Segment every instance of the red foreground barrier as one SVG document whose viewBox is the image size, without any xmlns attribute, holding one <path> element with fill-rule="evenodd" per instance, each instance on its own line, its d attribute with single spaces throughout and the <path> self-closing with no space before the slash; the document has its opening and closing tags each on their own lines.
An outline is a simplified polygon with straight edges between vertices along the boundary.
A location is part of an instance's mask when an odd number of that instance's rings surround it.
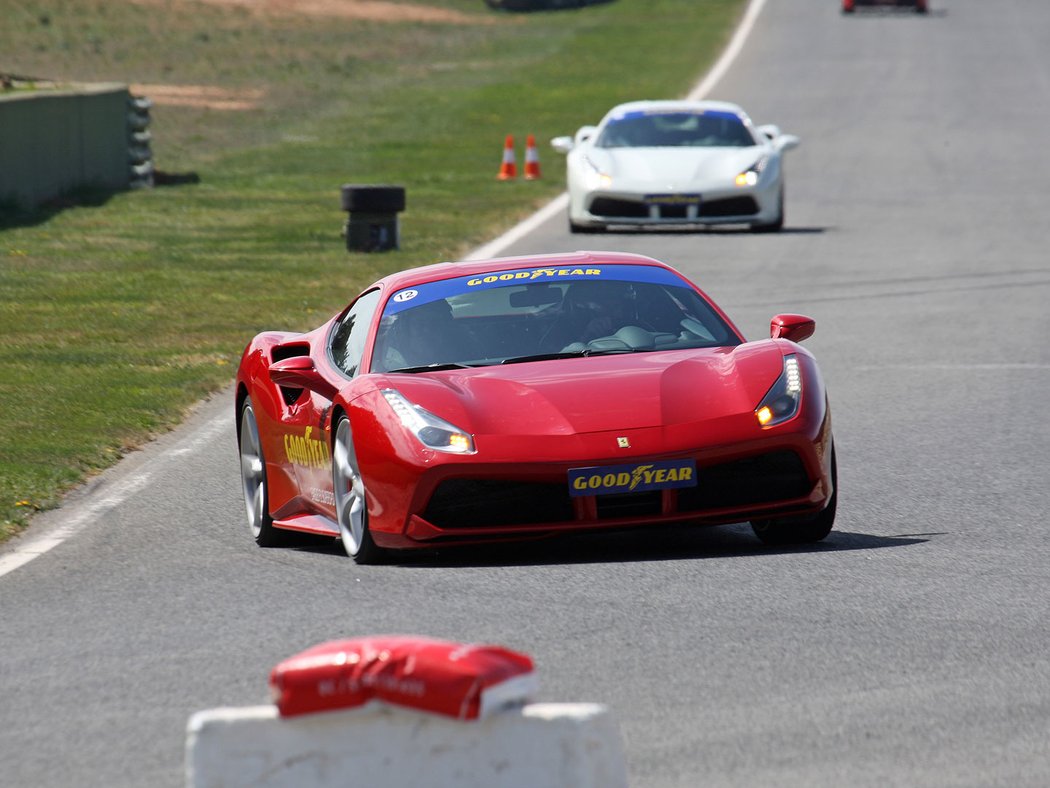
<svg viewBox="0 0 1050 788">
<path fill-rule="evenodd" d="M 280 716 L 288 717 L 360 706 L 374 700 L 464 720 L 484 719 L 491 712 L 508 706 L 525 704 L 535 693 L 538 685 L 530 656 L 495 645 L 467 644 L 409 636 L 392 635 L 330 641 L 311 648 L 281 662 L 272 671 L 269 681 Z"/>
</svg>

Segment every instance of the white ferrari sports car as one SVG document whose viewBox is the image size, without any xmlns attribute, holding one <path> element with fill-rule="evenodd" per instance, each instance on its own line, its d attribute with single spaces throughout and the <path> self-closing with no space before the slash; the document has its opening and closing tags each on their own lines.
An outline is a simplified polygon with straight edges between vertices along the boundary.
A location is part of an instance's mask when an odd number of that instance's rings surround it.
<svg viewBox="0 0 1050 788">
<path fill-rule="evenodd" d="M 597 126 L 582 126 L 573 137 L 555 137 L 551 147 L 567 156 L 570 230 L 575 233 L 601 232 L 613 225 L 647 226 L 744 224 L 756 231 L 779 231 L 784 223 L 784 179 L 781 159 L 784 152 L 799 145 L 799 137 L 783 133 L 776 125 L 755 126 L 741 107 L 727 102 L 662 100 L 632 102 L 613 107 Z"/>
</svg>

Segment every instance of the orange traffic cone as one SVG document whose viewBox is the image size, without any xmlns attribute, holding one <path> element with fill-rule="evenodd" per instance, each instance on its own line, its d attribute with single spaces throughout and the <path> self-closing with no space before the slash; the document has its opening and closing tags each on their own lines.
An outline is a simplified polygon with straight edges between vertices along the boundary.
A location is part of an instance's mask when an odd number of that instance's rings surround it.
<svg viewBox="0 0 1050 788">
<path fill-rule="evenodd" d="M 541 178 L 539 157 L 534 135 L 530 134 L 527 137 L 524 170 L 524 175 L 525 179 L 530 180 Z"/>
<path fill-rule="evenodd" d="M 513 135 L 506 135 L 505 143 L 502 162 L 498 176 L 498 180 L 507 180 L 517 178 L 517 168 L 514 149 Z"/>
</svg>

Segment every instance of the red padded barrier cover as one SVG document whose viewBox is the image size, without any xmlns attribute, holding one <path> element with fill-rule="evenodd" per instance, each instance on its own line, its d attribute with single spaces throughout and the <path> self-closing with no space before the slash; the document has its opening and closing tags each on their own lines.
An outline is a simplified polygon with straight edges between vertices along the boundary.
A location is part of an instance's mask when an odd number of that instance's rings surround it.
<svg viewBox="0 0 1050 788">
<path fill-rule="evenodd" d="M 355 707 L 376 700 L 465 720 L 481 719 L 499 708 L 528 701 L 537 689 L 531 657 L 496 645 L 465 644 L 419 637 L 394 635 L 330 641 L 313 647 L 281 662 L 271 672 L 270 683 L 279 712 L 284 717 Z"/>
</svg>

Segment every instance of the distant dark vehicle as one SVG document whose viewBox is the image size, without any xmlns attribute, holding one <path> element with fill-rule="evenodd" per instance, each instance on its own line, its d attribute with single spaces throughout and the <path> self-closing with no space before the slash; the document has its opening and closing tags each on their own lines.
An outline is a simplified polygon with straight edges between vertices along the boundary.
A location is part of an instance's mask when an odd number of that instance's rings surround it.
<svg viewBox="0 0 1050 788">
<path fill-rule="evenodd" d="M 550 10 L 572 8 L 579 8 L 600 3 L 611 2 L 611 0 L 485 0 L 486 4 L 493 9 L 511 11 L 529 11 Z"/>
<path fill-rule="evenodd" d="M 916 13 L 925 13 L 929 10 L 927 0 L 842 0 L 842 13 L 853 13 L 857 7 L 868 6 L 879 6 L 908 7 L 913 8 Z"/>
</svg>

